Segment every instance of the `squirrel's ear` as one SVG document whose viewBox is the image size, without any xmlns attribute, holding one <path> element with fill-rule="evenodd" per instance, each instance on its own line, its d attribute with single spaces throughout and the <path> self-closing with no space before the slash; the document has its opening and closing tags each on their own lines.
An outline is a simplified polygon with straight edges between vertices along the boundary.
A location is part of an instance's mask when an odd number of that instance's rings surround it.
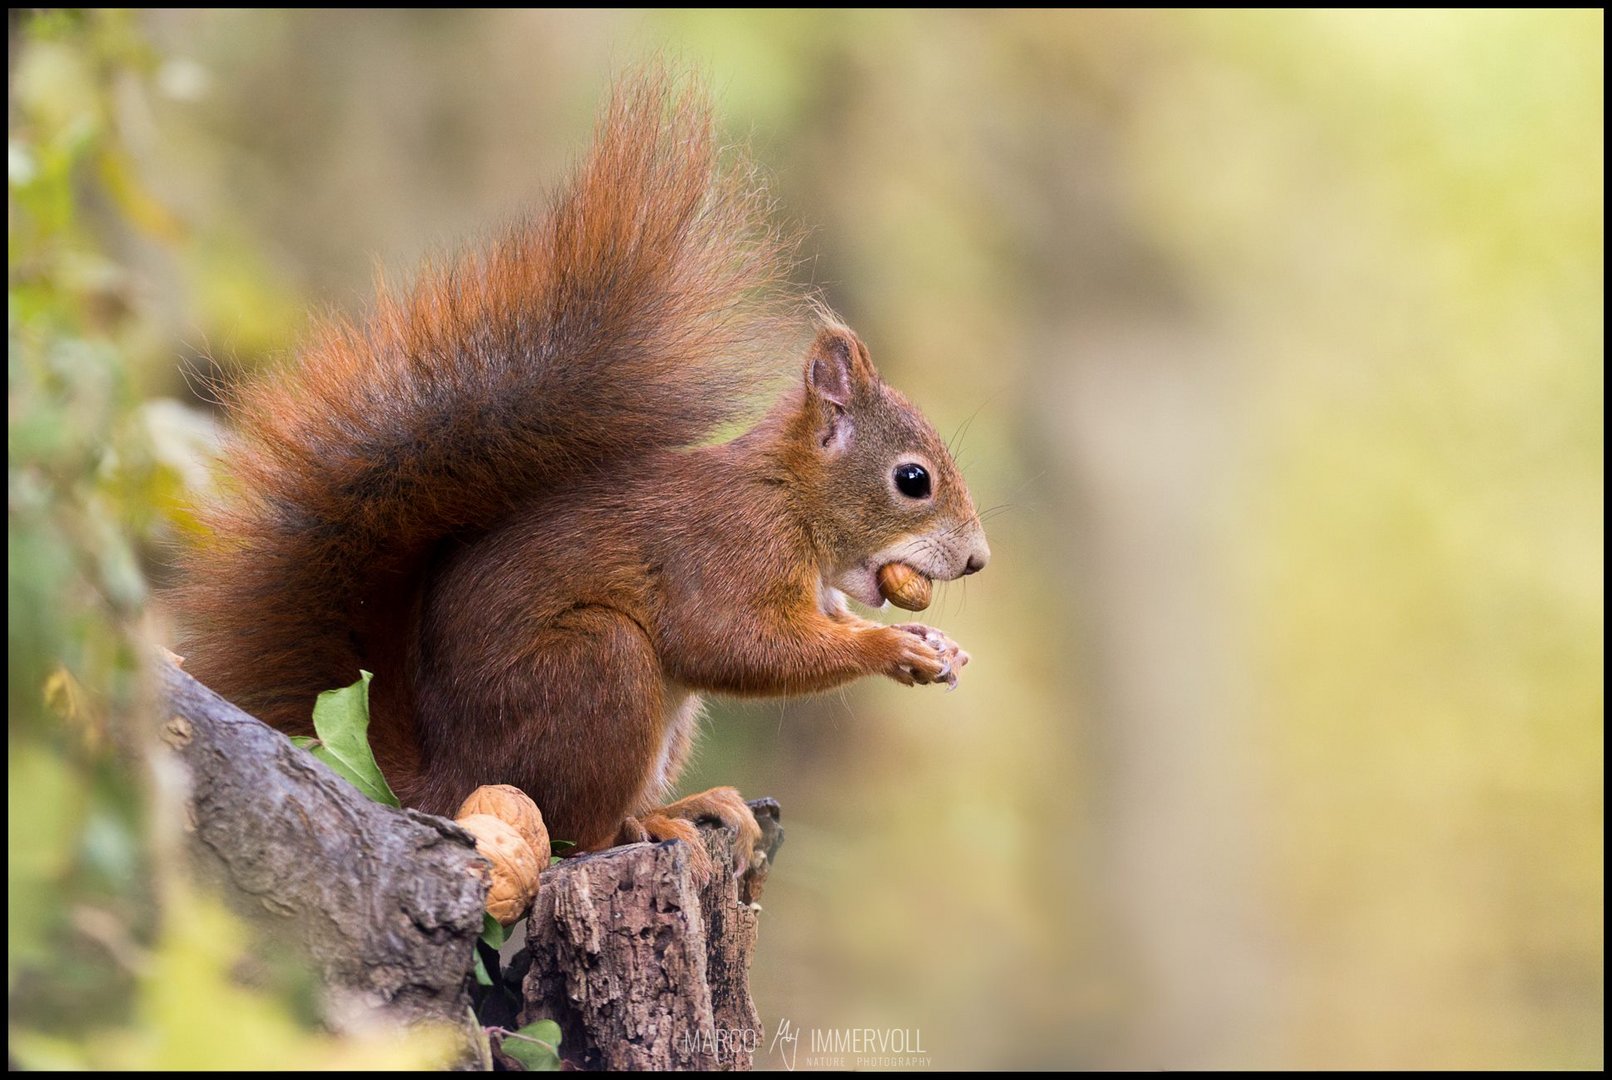
<svg viewBox="0 0 1612 1080">
<path fill-rule="evenodd" d="M 877 380 L 865 348 L 852 332 L 840 326 L 831 326 L 820 331 L 810 350 L 805 367 L 805 380 L 808 398 L 816 403 L 819 414 L 819 443 L 826 450 L 836 453 L 844 449 L 850 438 L 852 426 L 849 408 L 858 389 Z"/>
<path fill-rule="evenodd" d="M 851 330 L 838 326 L 831 326 L 819 331 L 809 353 L 805 372 L 808 389 L 818 397 L 843 409 L 848 407 L 857 389 L 877 383 L 877 375 L 873 368 L 866 348 Z"/>
</svg>

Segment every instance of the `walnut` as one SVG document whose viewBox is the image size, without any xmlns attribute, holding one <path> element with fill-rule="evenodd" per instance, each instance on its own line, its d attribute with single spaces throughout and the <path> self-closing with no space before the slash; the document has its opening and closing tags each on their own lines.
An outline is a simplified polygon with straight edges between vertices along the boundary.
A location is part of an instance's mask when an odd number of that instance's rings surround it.
<svg viewBox="0 0 1612 1080">
<path fill-rule="evenodd" d="M 455 823 L 475 836 L 477 851 L 492 864 L 491 885 L 487 900 L 487 910 L 501 925 L 510 925 L 524 915 L 537 895 L 542 864 L 530 845 L 511 824 L 489 814 L 475 813 L 458 819 Z M 543 864 L 547 861 L 547 850 L 542 855 Z"/>
<path fill-rule="evenodd" d="M 539 809 L 530 797 L 520 789 L 511 785 L 487 785 L 478 788 L 465 800 L 454 816 L 459 819 L 476 814 L 487 814 L 500 819 L 513 827 L 528 844 L 541 863 L 546 866 L 551 847 L 549 834 Z"/>
</svg>

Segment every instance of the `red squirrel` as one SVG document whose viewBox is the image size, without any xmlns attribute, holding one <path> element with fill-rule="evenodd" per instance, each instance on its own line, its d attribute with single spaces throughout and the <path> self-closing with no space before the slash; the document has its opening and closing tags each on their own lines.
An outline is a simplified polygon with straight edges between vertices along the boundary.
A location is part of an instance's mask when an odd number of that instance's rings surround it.
<svg viewBox="0 0 1612 1080">
<path fill-rule="evenodd" d="M 230 391 L 220 491 L 201 511 L 209 537 L 184 557 L 174 601 L 189 632 L 182 649 L 192 674 L 285 733 L 310 734 L 315 695 L 373 671 L 371 737 L 378 762 L 403 804 L 447 815 L 478 785 L 512 783 L 535 799 L 552 834 L 587 851 L 642 838 L 697 840 L 692 821 L 712 816 L 737 830 L 744 864 L 760 831 L 736 790 L 724 787 L 662 805 L 691 751 L 702 693 L 759 696 L 815 693 L 873 674 L 909 685 L 954 681 L 969 656 L 942 633 L 917 624 L 883 625 L 850 613 L 844 597 L 882 607 L 878 570 L 899 561 L 931 579 L 950 580 L 981 570 L 990 554 L 980 519 L 949 449 L 910 401 L 882 381 L 860 339 L 823 308 L 799 378 L 751 429 L 723 444 L 710 441 L 767 387 L 779 337 L 801 326 L 806 303 L 786 282 L 788 244 L 766 224 L 767 198 L 742 164 L 723 165 L 706 97 L 652 74 L 624 82 L 600 122 L 594 147 L 547 211 L 443 269 L 428 269 L 404 296 L 381 296 L 366 323 L 324 325 L 297 358 Z"/>
</svg>

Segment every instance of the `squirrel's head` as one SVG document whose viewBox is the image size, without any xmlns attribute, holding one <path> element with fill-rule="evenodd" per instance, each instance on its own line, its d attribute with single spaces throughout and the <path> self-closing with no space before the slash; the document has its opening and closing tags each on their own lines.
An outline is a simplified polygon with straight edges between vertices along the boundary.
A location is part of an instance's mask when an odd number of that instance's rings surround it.
<svg viewBox="0 0 1612 1080">
<path fill-rule="evenodd" d="M 881 566 L 903 562 L 930 579 L 951 580 L 982 570 L 990 554 L 983 527 L 961 473 L 944 442 L 916 407 L 881 380 L 863 343 L 848 328 L 832 323 L 818 333 L 805 363 L 803 411 L 798 432 L 811 439 L 809 477 L 817 519 L 812 526 L 830 564 L 824 569 L 827 583 L 872 608 L 885 603 L 876 578 Z"/>
</svg>

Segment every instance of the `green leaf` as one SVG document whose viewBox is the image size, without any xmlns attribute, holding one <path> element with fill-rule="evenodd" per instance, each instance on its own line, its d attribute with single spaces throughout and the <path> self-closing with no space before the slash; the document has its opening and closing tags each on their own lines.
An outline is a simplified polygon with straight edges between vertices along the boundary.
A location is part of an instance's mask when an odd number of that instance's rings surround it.
<svg viewBox="0 0 1612 1080">
<path fill-rule="evenodd" d="M 556 1022 L 544 1019 L 503 1036 L 501 1047 L 503 1053 L 521 1062 L 528 1071 L 560 1071 L 561 1065 L 558 1050 L 561 1040 L 560 1028 Z"/>
<path fill-rule="evenodd" d="M 487 971 L 478 949 L 473 948 L 474 968 L 474 973 L 477 983 L 483 986 L 492 986 L 493 982 Z"/>
<path fill-rule="evenodd" d="M 390 789 L 370 750 L 367 737 L 369 718 L 368 689 L 373 674 L 361 670 L 359 681 L 345 688 L 323 692 L 318 695 L 312 719 L 321 745 L 310 748 L 312 753 L 373 800 L 394 807 L 400 806 L 400 802 Z"/>
<path fill-rule="evenodd" d="M 551 840 L 551 853 L 558 854 L 566 850 L 577 846 L 575 842 L 566 840 Z"/>
<path fill-rule="evenodd" d="M 313 737 L 307 736 L 294 735 L 289 737 L 290 741 L 296 746 L 301 749 L 310 750 L 319 745 L 319 741 Z"/>
<path fill-rule="evenodd" d="M 480 939 L 495 950 L 500 949 L 507 939 L 508 931 L 489 913 L 485 913 L 484 918 L 484 926 Z"/>
<path fill-rule="evenodd" d="M 496 954 L 507 938 L 508 930 L 496 921 L 490 913 L 484 913 L 483 929 L 480 936 L 479 941 L 488 947 Z M 473 946 L 475 966 L 474 971 L 478 983 L 484 986 L 493 985 L 479 946 Z"/>
</svg>

